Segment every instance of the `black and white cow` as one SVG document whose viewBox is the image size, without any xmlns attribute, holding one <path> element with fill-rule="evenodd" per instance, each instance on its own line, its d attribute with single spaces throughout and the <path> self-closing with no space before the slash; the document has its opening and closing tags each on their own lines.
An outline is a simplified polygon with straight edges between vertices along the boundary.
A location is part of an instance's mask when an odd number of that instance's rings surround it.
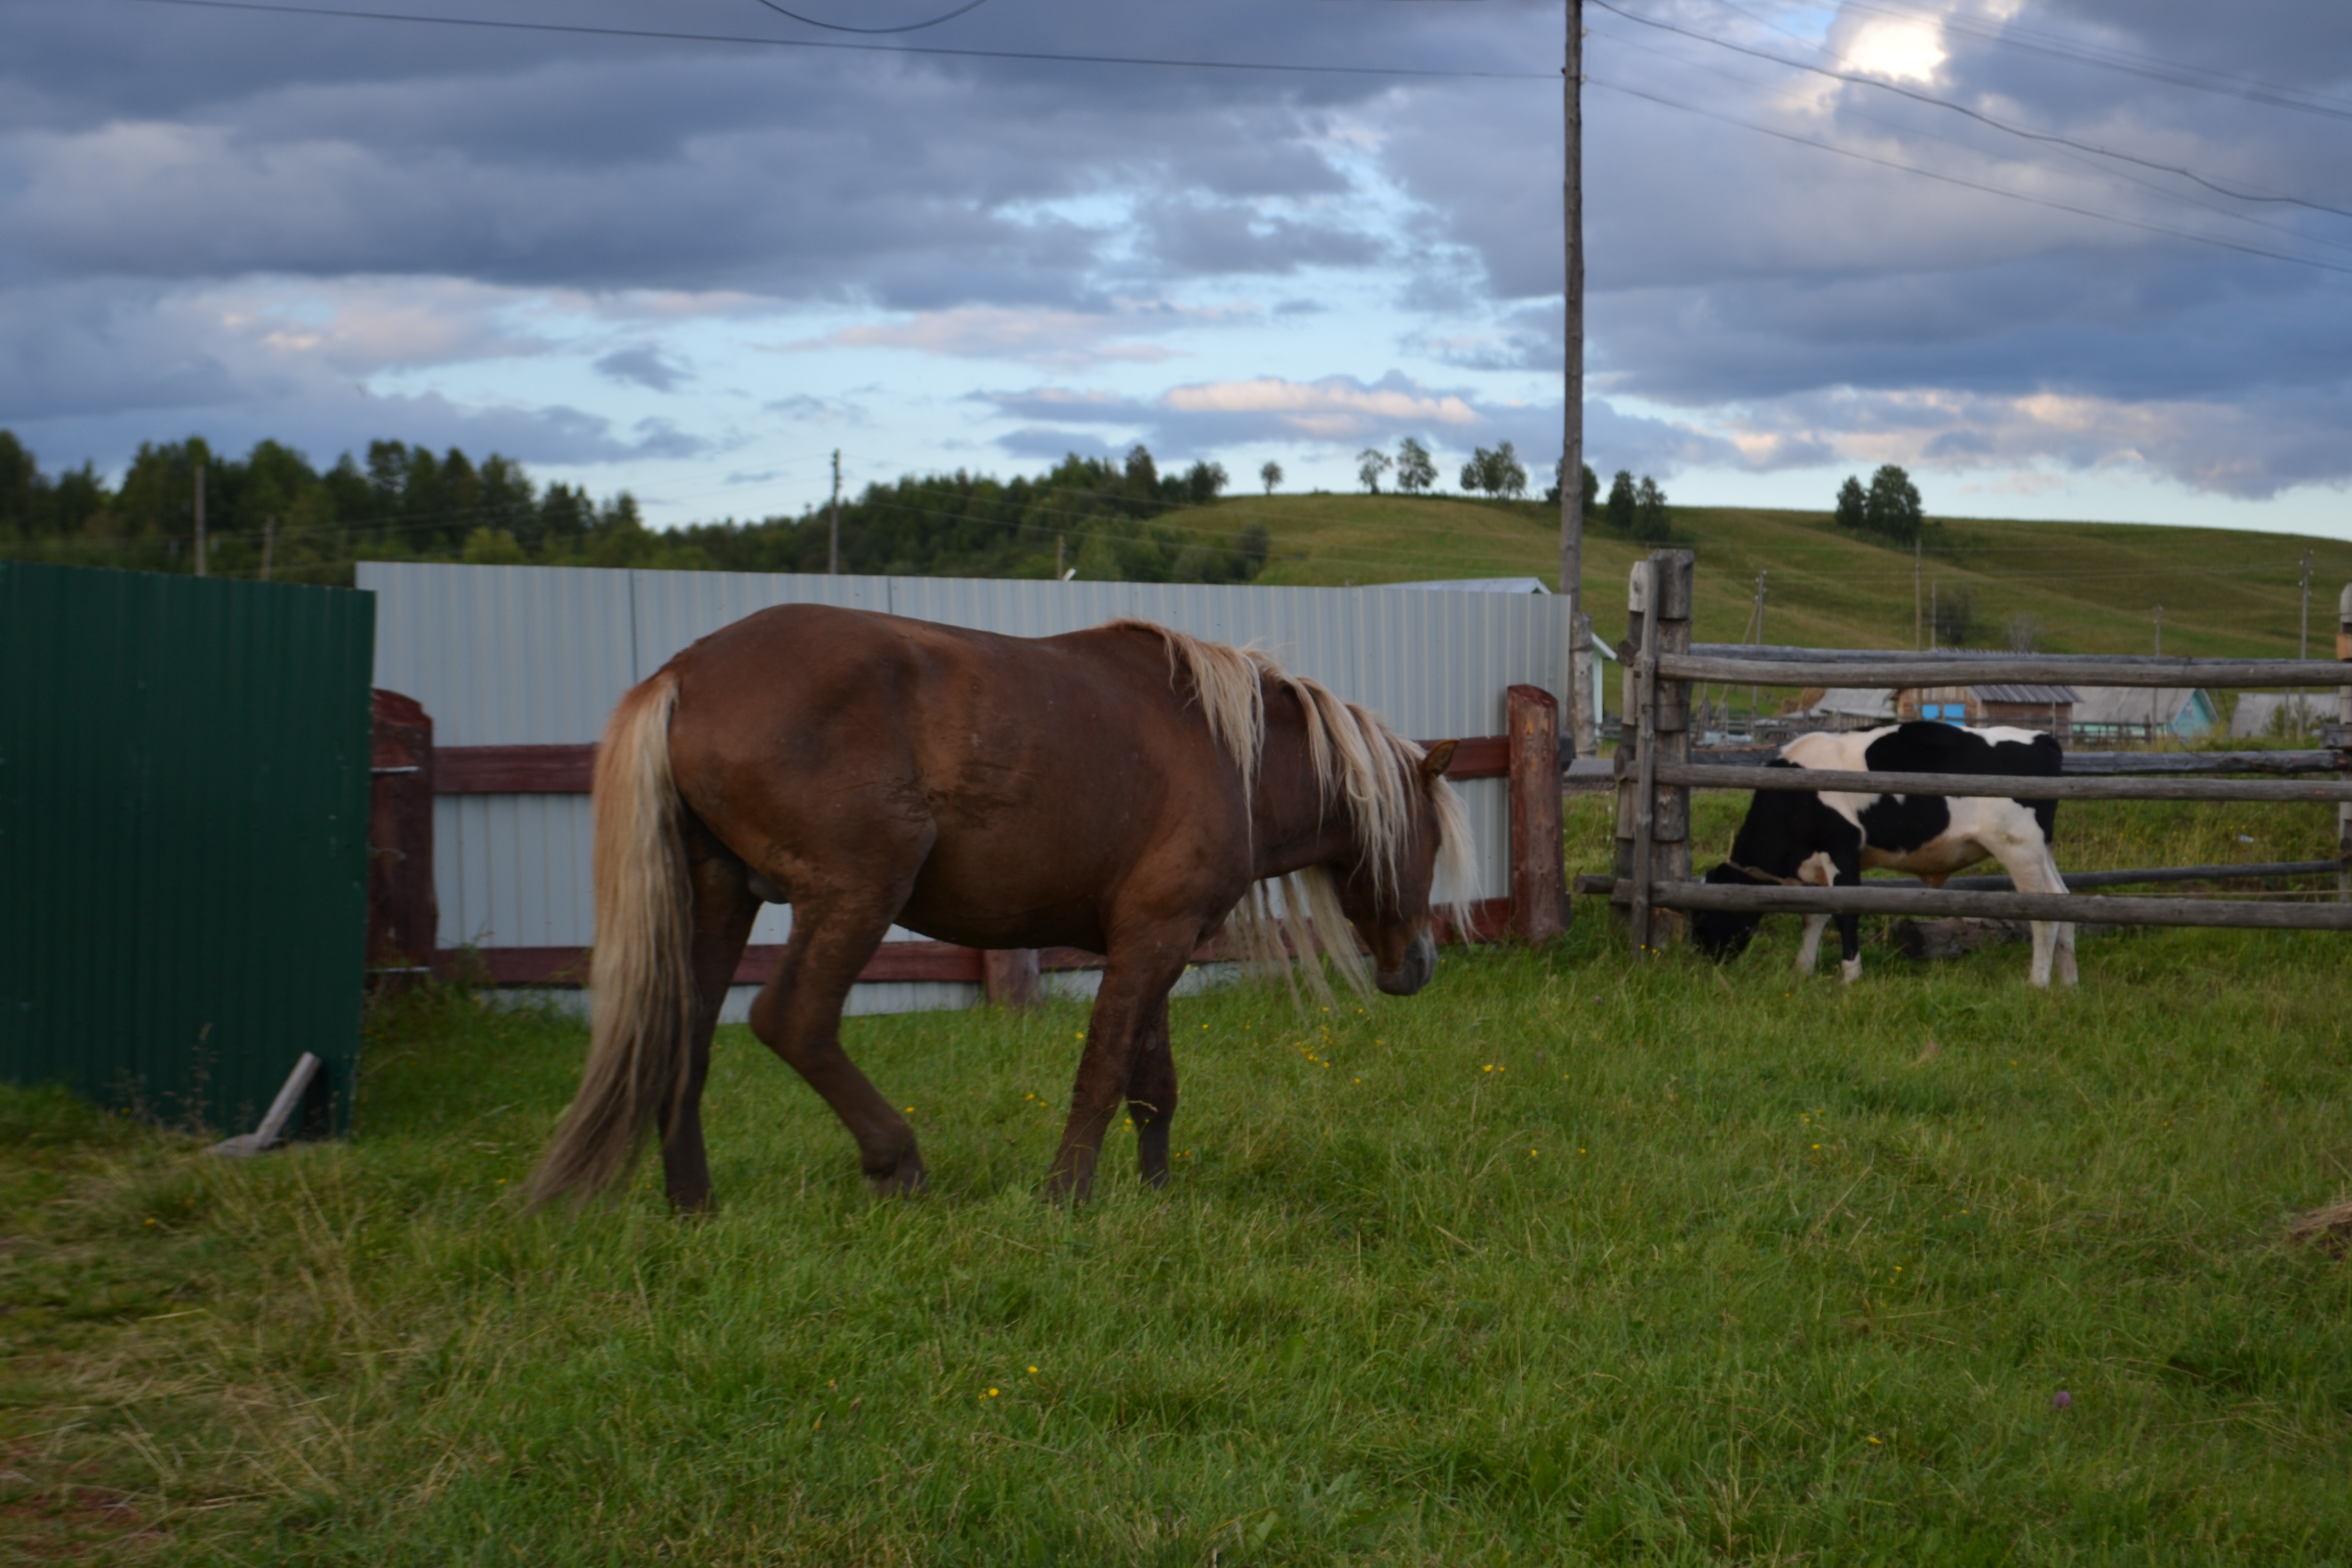
<svg viewBox="0 0 2352 1568">
<path fill-rule="evenodd" d="M 2021 892 L 2065 892 L 2052 850 L 2055 801 L 1758 791 L 1728 858 L 1706 875 L 1707 883 L 1857 884 L 1865 868 L 1886 867 L 1916 874 L 1932 886 L 1989 857 L 1998 860 Z M 1786 744 L 1771 765 L 1830 770 L 2053 776 L 2061 772 L 2062 751 L 2051 735 L 2011 727 L 1971 729 L 1934 721 L 1914 721 L 1862 731 L 1805 734 Z M 2047 987 L 2054 968 L 2062 984 L 2076 981 L 2074 925 L 2034 921 L 2032 982 Z M 1704 910 L 1692 920 L 1695 943 L 1719 959 L 1743 951 L 1761 921 L 1758 915 Z M 1838 921 L 1845 982 L 1860 976 L 1859 917 L 1845 913 Z M 1808 916 L 1796 966 L 1811 974 L 1828 915 Z"/>
</svg>

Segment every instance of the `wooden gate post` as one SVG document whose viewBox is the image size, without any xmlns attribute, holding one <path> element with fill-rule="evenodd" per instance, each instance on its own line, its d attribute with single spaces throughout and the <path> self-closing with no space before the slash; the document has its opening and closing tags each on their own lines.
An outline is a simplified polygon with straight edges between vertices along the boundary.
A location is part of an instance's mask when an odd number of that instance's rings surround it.
<svg viewBox="0 0 2352 1568">
<path fill-rule="evenodd" d="M 1561 816 L 1559 706 L 1548 691 L 1531 685 L 1513 685 L 1507 691 L 1510 832 L 1510 898 L 1512 928 L 1522 942 L 1538 946 L 1566 929 L 1570 917 L 1566 899 Z"/>
<path fill-rule="evenodd" d="M 380 978 L 395 978 L 429 970 L 436 952 L 437 909 L 434 870 L 434 752 L 432 721 L 417 700 L 378 688 L 372 692 L 371 808 L 368 837 L 369 862 L 367 967 Z"/>
<path fill-rule="evenodd" d="M 1034 949 L 985 950 L 982 955 L 986 999 L 990 1004 L 1013 1008 L 1028 1008 L 1036 1005 L 1041 996 L 1040 952 Z"/>
<path fill-rule="evenodd" d="M 1691 589 L 1699 558 L 1689 550 L 1654 550 L 1649 558 L 1658 627 L 1658 654 L 1688 654 L 1691 649 Z M 1651 806 L 1649 863 L 1650 882 L 1691 880 L 1691 792 L 1688 785 L 1660 785 Z M 1658 766 L 1681 766 L 1691 759 L 1691 683 L 1654 678 L 1650 702 L 1656 706 L 1656 742 L 1650 747 Z M 1649 926 L 1650 949 L 1661 953 L 1682 935 L 1682 911 L 1654 909 Z"/>
</svg>

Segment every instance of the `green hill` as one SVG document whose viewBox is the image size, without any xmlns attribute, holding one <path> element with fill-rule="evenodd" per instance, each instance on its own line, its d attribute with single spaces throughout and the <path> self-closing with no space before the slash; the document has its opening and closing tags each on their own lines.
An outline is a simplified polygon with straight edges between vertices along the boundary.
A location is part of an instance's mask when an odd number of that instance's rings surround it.
<svg viewBox="0 0 2352 1568">
<path fill-rule="evenodd" d="M 1982 646 L 2005 647 L 2011 621 L 2030 617 L 2044 652 L 2151 652 L 2155 605 L 2163 605 L 2164 652 L 2204 656 L 2293 657 L 2296 651 L 2299 567 L 2305 549 L 2313 551 L 2312 653 L 2332 653 L 2337 593 L 2352 576 L 2352 542 L 2171 526 L 1942 519 L 1924 556 L 1923 576 L 1939 594 L 1961 587 L 1973 596 Z M 1911 552 L 1834 527 L 1829 514 L 1729 508 L 1673 508 L 1675 542 L 1697 552 L 1698 639 L 1732 642 L 1747 637 L 1757 573 L 1769 573 L 1766 641 L 1824 647 L 1912 647 L 1914 570 Z M 1331 584 L 1531 574 L 1552 584 L 1558 566 L 1558 513 L 1539 503 L 1320 493 L 1232 500 L 1165 516 L 1170 526 L 1226 533 L 1262 521 L 1272 534 L 1274 553 L 1256 581 L 1269 584 Z M 1645 548 L 1593 527 L 1586 534 L 1584 590 L 1601 635 L 1622 637 L 1623 584 Z"/>
</svg>

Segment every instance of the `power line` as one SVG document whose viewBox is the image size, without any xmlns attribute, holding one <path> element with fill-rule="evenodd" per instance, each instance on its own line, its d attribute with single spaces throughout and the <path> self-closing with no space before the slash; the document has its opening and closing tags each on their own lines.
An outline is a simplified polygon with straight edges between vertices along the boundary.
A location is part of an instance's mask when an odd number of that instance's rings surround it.
<svg viewBox="0 0 2352 1568">
<path fill-rule="evenodd" d="M 973 0 L 944 14 L 921 22 L 886 27 L 864 27 L 829 23 L 792 11 L 772 0 L 757 0 L 766 8 L 796 21 L 830 31 L 866 35 L 900 34 L 924 30 L 963 16 L 985 4 L 988 0 Z"/>
<path fill-rule="evenodd" d="M 2025 194 L 1959 176 L 1925 168 L 1748 121 L 1587 75 L 1588 83 L 1683 112 L 1686 112 L 1790 142 L 1950 184 L 2126 227 L 2244 254 L 2352 277 L 2352 268 L 2149 223 Z"/>
<path fill-rule="evenodd" d="M 908 45 L 890 45 L 636 28 L 355 10 L 250 0 L 135 0 L 139 3 L 208 10 L 245 12 L 640 40 L 679 41 L 772 47 L 1016 61 L 1391 79 L 1535 80 L 1557 82 L 1557 71 L 1454 70 L 1397 67 L 1322 65 Z"/>
<path fill-rule="evenodd" d="M 1910 20 L 1932 21 L 1942 29 L 1998 46 L 2040 54 L 2225 97 L 2341 120 L 2352 120 L 2352 106 L 2255 79 L 2238 77 L 2156 57 L 2122 50 L 2104 49 L 2005 26 L 1998 30 L 1976 26 L 1943 12 L 1933 12 L 1864 0 L 1843 0 L 1850 8 Z"/>
<path fill-rule="evenodd" d="M 1873 88 L 1967 117 L 1990 128 L 2021 139 L 2062 146 L 2185 178 L 2215 193 L 2242 201 L 2289 205 L 2352 219 L 2352 210 L 2297 196 L 2243 191 L 2222 184 L 2188 168 L 2007 122 L 1960 103 L 1878 79 L 1795 60 L 1671 22 L 1643 16 L 1606 0 L 1591 0 L 1592 4 L 1627 20 L 1786 68 L 1804 71 L 1845 83 Z"/>
<path fill-rule="evenodd" d="M 2213 215 L 2230 222 L 2275 233 L 2305 245 L 2352 254 L 2352 243 L 2326 238 L 2271 217 L 2247 213 L 2162 184 L 2126 169 L 2107 165 L 2062 147 L 2054 153 L 2069 165 L 2111 184 L 2119 183 L 2168 202 Z M 1632 37 L 1610 35 L 1612 44 L 1622 50 L 1644 54 L 1674 63 L 1678 69 L 1705 71 L 1742 87 L 1760 89 L 1763 85 L 1748 75 L 1671 53 L 1669 47 Z M 1981 156 L 1981 147 L 1934 131 L 1905 124 L 1855 107 L 1840 110 L 1840 121 L 1857 121 L 1885 128 L 1908 141 L 1927 139 Z"/>
</svg>

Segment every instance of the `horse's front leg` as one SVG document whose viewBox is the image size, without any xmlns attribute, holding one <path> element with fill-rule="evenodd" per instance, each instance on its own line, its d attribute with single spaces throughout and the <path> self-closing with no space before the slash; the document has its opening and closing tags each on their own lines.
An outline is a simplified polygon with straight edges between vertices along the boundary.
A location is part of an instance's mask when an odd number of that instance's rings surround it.
<svg viewBox="0 0 2352 1568">
<path fill-rule="evenodd" d="M 1077 1072 L 1065 1131 L 1046 1182 L 1047 1195 L 1082 1201 L 1089 1196 L 1100 1150 L 1120 1101 L 1136 1079 L 1139 1057 L 1156 1022 L 1164 1050 L 1167 994 L 1187 963 L 1196 933 L 1189 923 L 1181 930 L 1162 928 L 1139 937 L 1114 936 Z M 1165 1110 L 1157 1126 L 1161 1168 L 1165 1169 Z M 1172 1066 L 1167 1080 L 1172 1090 Z"/>
<path fill-rule="evenodd" d="M 1163 1187 L 1170 1178 L 1171 1124 L 1178 1098 L 1177 1078 L 1172 1057 L 1167 1000 L 1164 994 L 1140 1031 L 1125 1092 L 1129 1115 L 1137 1129 L 1140 1178 L 1148 1186 Z"/>
<path fill-rule="evenodd" d="M 761 905 L 749 889 L 745 867 L 697 824 L 688 824 L 688 838 L 692 908 L 692 965 L 696 992 L 687 1079 L 675 1102 L 662 1106 L 657 1112 L 667 1197 L 674 1211 L 700 1212 L 709 1205 L 710 1184 L 699 1112 L 715 1026 Z"/>
</svg>

